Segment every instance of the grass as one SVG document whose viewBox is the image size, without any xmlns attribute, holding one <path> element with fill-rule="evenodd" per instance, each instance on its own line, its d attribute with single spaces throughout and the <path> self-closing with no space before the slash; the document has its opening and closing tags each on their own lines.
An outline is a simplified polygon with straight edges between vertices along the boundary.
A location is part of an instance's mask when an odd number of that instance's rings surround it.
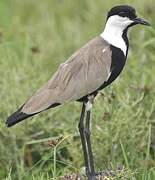
<svg viewBox="0 0 155 180">
<path fill-rule="evenodd" d="M 93 111 L 92 134 L 93 149 L 96 169 L 99 170 L 110 168 L 114 170 L 120 165 L 126 167 L 122 177 L 118 177 L 118 179 L 128 179 L 151 180 L 155 179 L 155 86 L 155 53 L 155 20 L 154 11 L 155 5 L 153 0 L 140 0 L 136 1 L 126 0 L 105 1 L 101 0 L 96 1 L 92 0 L 45 0 L 26 0 L 22 1 L 18 0 L 0 0 L 0 7 L 0 101 L 0 179 L 5 180 L 44 180 L 55 179 L 67 173 L 76 172 L 81 172 L 83 165 L 83 158 L 79 135 L 77 127 L 81 106 L 79 103 L 73 102 L 52 110 L 47 111 L 12 128 L 8 129 L 5 126 L 6 117 L 17 108 L 38 88 L 51 77 L 60 63 L 64 62 L 74 51 L 80 47 L 87 41 L 101 32 L 104 25 L 106 13 L 111 7 L 117 4 L 129 4 L 135 6 L 141 16 L 149 20 L 152 24 L 152 28 L 146 28 L 142 26 L 137 26 L 130 31 L 130 49 L 126 66 L 120 78 L 102 92 L 96 100 Z M 56 146 L 49 145 L 49 141 L 55 144 L 56 140 Z"/>
</svg>

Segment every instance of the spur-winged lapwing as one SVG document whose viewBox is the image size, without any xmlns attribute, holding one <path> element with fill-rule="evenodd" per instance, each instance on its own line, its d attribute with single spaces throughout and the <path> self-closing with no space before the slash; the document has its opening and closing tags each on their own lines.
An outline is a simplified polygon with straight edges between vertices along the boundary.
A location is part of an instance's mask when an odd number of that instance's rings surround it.
<svg viewBox="0 0 155 180">
<path fill-rule="evenodd" d="M 12 126 L 19 122 L 23 120 L 39 113 L 50 108 L 53 108 L 66 102 L 73 101 L 78 101 L 83 103 L 81 115 L 79 124 L 79 128 L 83 150 L 86 169 L 86 173 L 89 180 L 95 179 L 95 175 L 91 145 L 90 138 L 90 119 L 92 104 L 94 99 L 98 92 L 104 88 L 112 82 L 118 77 L 122 70 L 125 64 L 127 57 L 129 44 L 127 34 L 128 29 L 133 26 L 139 24 L 149 26 L 150 24 L 144 20 L 137 17 L 135 9 L 133 7 L 126 5 L 121 6 L 117 6 L 112 8 L 108 13 L 104 31 L 98 36 L 91 40 L 85 45 L 71 56 L 65 63 L 60 65 L 60 66 L 50 80 L 37 91 L 14 113 L 7 119 L 6 123 L 8 127 Z"/>
</svg>

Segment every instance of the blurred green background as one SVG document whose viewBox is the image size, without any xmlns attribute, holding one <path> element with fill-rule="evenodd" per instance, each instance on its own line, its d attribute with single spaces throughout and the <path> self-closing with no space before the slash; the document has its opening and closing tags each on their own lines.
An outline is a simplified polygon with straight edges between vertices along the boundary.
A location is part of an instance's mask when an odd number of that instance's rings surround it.
<svg viewBox="0 0 155 180">
<path fill-rule="evenodd" d="M 130 32 L 130 47 L 127 64 L 119 79 L 112 84 L 111 87 L 105 89 L 97 98 L 94 106 L 92 128 L 92 139 L 96 170 L 98 171 L 109 168 L 114 170 L 119 166 L 124 166 L 124 174 L 122 178 L 127 179 L 151 180 L 155 179 L 155 81 L 155 16 L 154 12 L 155 8 L 155 4 L 153 0 L 125 0 L 127 1 L 115 0 L 105 1 L 99 0 L 0 0 L 0 179 L 12 180 L 59 179 L 58 177 L 71 172 L 80 172 L 83 165 L 83 156 L 77 127 L 79 119 L 81 104 L 75 102 L 66 104 L 57 108 L 44 112 L 37 116 L 29 119 L 8 130 L 5 126 L 5 121 L 8 115 L 15 110 L 34 92 L 45 82 L 49 79 L 56 70 L 59 64 L 63 62 L 76 50 L 84 44 L 90 39 L 102 32 L 106 18 L 106 13 L 112 6 L 120 4 L 128 4 L 134 6 L 141 17 L 145 17 L 152 25 L 151 29 L 143 26 L 134 27 Z M 49 144 L 48 139 L 52 139 L 51 146 Z"/>
</svg>

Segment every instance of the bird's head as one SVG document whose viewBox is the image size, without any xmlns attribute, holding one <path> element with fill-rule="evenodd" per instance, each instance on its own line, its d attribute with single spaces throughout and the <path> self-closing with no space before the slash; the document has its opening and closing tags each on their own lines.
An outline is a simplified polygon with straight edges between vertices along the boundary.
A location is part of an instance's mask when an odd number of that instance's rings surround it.
<svg viewBox="0 0 155 180">
<path fill-rule="evenodd" d="M 102 38 L 112 45 L 119 48 L 123 51 L 125 56 L 127 56 L 127 53 L 129 44 L 127 36 L 127 30 L 131 27 L 135 25 L 140 24 L 147 26 L 150 26 L 150 24 L 146 21 L 145 20 L 138 17 L 137 17 L 135 9 L 133 7 L 126 5 L 122 5 L 120 6 L 116 6 L 111 9 L 108 13 L 105 28 L 101 35 Z"/>
<path fill-rule="evenodd" d="M 107 20 L 106 24 L 110 25 L 112 27 L 121 28 L 123 30 L 127 29 L 132 26 L 139 24 L 146 25 L 146 26 L 150 26 L 150 24 L 146 21 L 145 20 L 138 17 L 137 17 L 135 9 L 133 7 L 126 5 L 122 5 L 120 6 L 116 6 L 111 9 L 108 13 Z"/>
</svg>

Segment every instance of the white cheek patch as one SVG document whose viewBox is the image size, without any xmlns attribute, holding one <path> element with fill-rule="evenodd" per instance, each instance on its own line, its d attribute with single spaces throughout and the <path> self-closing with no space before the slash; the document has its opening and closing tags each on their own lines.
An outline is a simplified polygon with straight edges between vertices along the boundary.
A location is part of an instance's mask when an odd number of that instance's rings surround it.
<svg viewBox="0 0 155 180">
<path fill-rule="evenodd" d="M 134 22 L 127 17 L 123 17 L 116 15 L 114 16 L 112 16 L 111 19 L 109 18 L 112 24 L 117 24 L 120 28 L 121 26 L 123 30 L 125 28 L 132 23 Z"/>
<path fill-rule="evenodd" d="M 125 28 L 134 22 L 128 18 L 123 22 L 123 24 Z"/>
<path fill-rule="evenodd" d="M 134 21 L 132 21 L 128 18 L 127 17 L 123 17 L 116 15 L 112 16 L 108 19 L 108 20 L 106 24 L 105 28 L 102 34 L 101 33 L 101 37 L 105 40 L 110 44 L 121 49 L 123 52 L 126 57 L 127 50 L 127 46 L 123 38 L 122 39 L 123 32 L 127 26 L 128 26 Z"/>
</svg>

